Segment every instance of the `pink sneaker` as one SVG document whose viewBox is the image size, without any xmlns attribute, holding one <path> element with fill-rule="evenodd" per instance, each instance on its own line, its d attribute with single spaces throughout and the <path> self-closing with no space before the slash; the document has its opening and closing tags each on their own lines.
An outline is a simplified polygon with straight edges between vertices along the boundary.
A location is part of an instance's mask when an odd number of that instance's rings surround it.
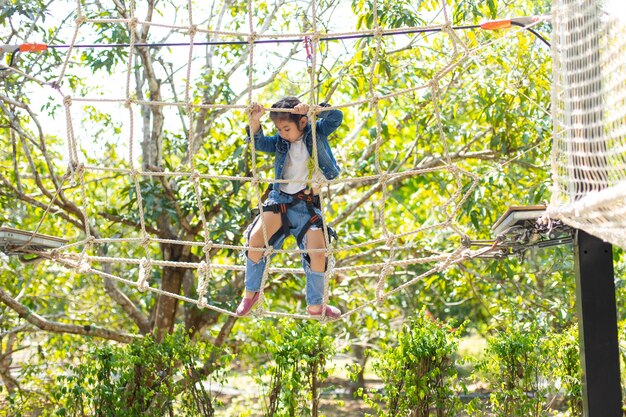
<svg viewBox="0 0 626 417">
<path fill-rule="evenodd" d="M 326 305 L 325 314 L 326 318 L 336 319 L 340 317 L 341 315 L 341 311 L 336 307 L 330 305 Z M 308 314 L 312 316 L 320 316 L 322 315 L 322 311 L 316 312 L 312 312 L 309 305 L 307 309 Z"/>
<path fill-rule="evenodd" d="M 258 300 L 260 292 L 256 292 L 254 296 L 250 297 L 244 297 L 237 308 L 236 313 L 237 316 L 241 317 L 247 315 L 251 310 L 254 306 Z"/>
</svg>

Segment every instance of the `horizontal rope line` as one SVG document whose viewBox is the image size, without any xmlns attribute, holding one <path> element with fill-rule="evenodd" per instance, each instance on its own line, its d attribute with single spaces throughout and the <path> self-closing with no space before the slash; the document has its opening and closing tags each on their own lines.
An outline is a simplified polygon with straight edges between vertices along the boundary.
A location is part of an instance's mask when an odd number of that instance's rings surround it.
<svg viewBox="0 0 626 417">
<path fill-rule="evenodd" d="M 303 250 L 297 249 L 282 249 L 272 251 L 275 253 L 305 253 L 323 251 L 331 254 L 336 253 L 346 252 L 354 249 L 358 249 L 383 243 L 411 236 L 421 232 L 436 229 L 444 229 L 453 222 L 449 219 L 448 221 L 442 222 L 382 238 L 373 239 L 362 243 L 335 248 Z M 108 243 L 159 243 L 174 244 L 190 246 L 206 246 L 206 243 L 201 241 L 191 241 L 164 239 L 148 237 L 149 238 L 116 238 L 92 239 L 88 241 L 82 241 L 76 242 L 54 249 L 55 254 L 61 252 L 67 249 L 85 244 Z M 211 243 L 211 247 L 240 251 L 247 250 L 266 250 L 251 248 L 240 245 L 231 245 Z M 380 250 L 387 250 L 385 247 Z"/>
<path fill-rule="evenodd" d="M 447 259 L 450 255 L 436 255 L 434 256 L 419 258 L 413 258 L 405 260 L 388 261 L 356 266 L 333 268 L 337 272 L 346 272 L 371 269 L 374 270 L 382 269 L 386 266 L 403 266 L 435 262 Z M 140 265 L 145 262 L 143 259 L 135 258 L 118 258 L 83 255 L 74 257 L 58 257 L 58 260 L 69 262 L 69 259 L 80 258 L 86 261 L 101 263 L 119 263 Z M 156 266 L 190 269 L 198 269 L 203 265 L 202 262 L 181 262 L 153 260 L 149 260 L 151 265 Z M 235 265 L 217 264 L 211 263 L 209 268 L 214 269 L 237 271 L 245 271 L 245 266 Z M 270 267 L 268 272 L 275 273 L 304 274 L 303 268 L 276 268 Z"/>
<path fill-rule="evenodd" d="M 384 293 L 377 297 L 351 310 L 345 312 L 335 320 L 339 320 L 357 312 L 411 285 L 421 279 L 434 273 L 440 272 L 444 269 L 465 259 L 469 259 L 480 256 L 490 251 L 492 248 L 484 248 L 476 251 L 462 250 L 457 250 L 447 256 L 432 257 L 432 261 L 441 260 L 447 260 L 442 264 L 429 270 L 393 289 Z M 168 296 L 186 302 L 194 304 L 201 308 L 206 308 L 231 316 L 236 317 L 235 313 L 212 305 L 207 303 L 202 303 L 198 300 L 187 297 L 148 286 L 145 290 L 161 295 Z M 322 316 L 314 316 L 299 314 L 294 314 L 271 311 L 266 311 L 261 309 L 261 315 L 265 315 L 279 317 L 287 317 L 318 320 L 323 320 Z M 111 279 L 140 288 L 137 282 L 125 279 L 115 275 L 106 273 L 90 267 L 86 271 L 103 277 Z M 54 259 L 67 267 L 78 270 L 81 266 L 66 259 Z M 394 263 L 387 262 L 377 265 L 383 268 Z M 343 271 L 345 268 L 336 268 L 335 271 Z M 326 318 L 324 320 L 335 321 Z M 47 258 L 49 254 L 44 253 Z"/>
<path fill-rule="evenodd" d="M 204 180 L 213 179 L 231 181 L 253 182 L 266 183 L 289 183 L 287 182 L 308 183 L 312 181 L 299 180 L 295 181 L 281 179 L 254 177 L 204 174 L 185 171 L 174 172 L 158 171 L 136 171 L 126 168 L 115 168 L 92 166 L 85 166 L 85 170 L 98 171 L 113 172 L 131 175 L 134 171 L 138 176 L 151 177 L 190 177 L 194 175 Z M 451 171 L 455 169 L 453 166 L 443 165 L 437 167 L 414 169 L 393 173 L 374 174 L 360 177 L 350 177 L 339 179 L 319 181 L 319 185 L 329 185 L 359 182 L 365 182 L 374 181 L 383 178 L 387 178 L 391 180 L 408 176 L 414 176 L 420 174 L 441 171 Z"/>
<path fill-rule="evenodd" d="M 211 35 L 215 35 L 239 37 L 254 37 L 256 40 L 248 41 L 213 41 L 193 42 L 193 46 L 218 46 L 260 44 L 281 43 L 299 43 L 304 42 L 304 37 L 313 37 L 317 34 L 309 32 L 298 34 L 254 34 L 231 32 L 219 32 L 197 29 L 197 32 L 202 32 Z M 368 38 L 379 36 L 386 36 L 405 35 L 421 33 L 434 33 L 443 31 L 443 25 L 419 27 L 405 29 L 368 30 L 366 31 L 338 33 L 330 36 L 320 36 L 318 41 L 323 42 Z M 59 49 L 68 48 L 85 48 L 89 49 L 104 48 L 137 47 L 168 47 L 191 46 L 190 42 L 172 42 L 168 43 L 128 43 L 106 44 L 74 44 L 48 45 L 48 48 L 55 48 Z M 457 30 L 480 29 L 480 25 L 464 25 L 460 26 L 452 26 L 451 30 Z M 90 20 L 96 23 L 106 23 L 106 20 Z M 112 23 L 124 23 L 117 20 L 111 20 Z M 144 24 L 158 25 L 147 22 Z M 296 38 L 291 38 L 295 36 L 303 36 Z"/>
</svg>

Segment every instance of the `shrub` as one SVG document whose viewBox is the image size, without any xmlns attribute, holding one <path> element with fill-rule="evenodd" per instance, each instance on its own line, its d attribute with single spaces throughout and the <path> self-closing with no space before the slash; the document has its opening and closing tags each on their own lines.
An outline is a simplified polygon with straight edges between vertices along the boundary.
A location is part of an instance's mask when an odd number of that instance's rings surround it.
<svg viewBox="0 0 626 417">
<path fill-rule="evenodd" d="M 545 397 L 548 390 L 547 385 L 541 383 L 542 370 L 547 364 L 548 353 L 539 332 L 513 328 L 498 334 L 488 340 L 488 346 L 485 359 L 477 368 L 484 371 L 491 386 L 492 390 L 489 407 L 494 416 L 510 417 L 517 416 L 542 416 L 547 414 L 544 409 Z"/>
<path fill-rule="evenodd" d="M 410 319 L 403 326 L 392 338 L 398 340 L 394 345 L 382 344 L 382 351 L 374 353 L 373 371 L 382 379 L 384 385 L 383 392 L 371 393 L 360 392 L 367 404 L 380 416 L 391 416 L 408 415 L 412 417 L 428 417 L 433 410 L 440 417 L 453 415 L 462 406 L 454 391 L 458 384 L 457 373 L 454 362 L 454 357 L 458 344 L 458 330 L 454 331 L 446 324 L 437 323 L 423 314 Z"/>
<path fill-rule="evenodd" d="M 326 368 L 327 360 L 335 354 L 334 340 L 328 329 L 329 325 L 315 321 L 310 322 L 289 320 L 280 320 L 277 324 L 267 320 L 257 334 L 253 335 L 256 340 L 256 351 L 262 350 L 270 360 L 265 366 L 259 368 L 256 381 L 266 388 L 267 396 L 265 403 L 265 416 L 275 417 L 305 415 L 318 416 L 319 399 L 323 382 L 328 378 L 329 373 Z"/>
<path fill-rule="evenodd" d="M 213 416 L 217 404 L 211 393 L 204 388 L 203 383 L 208 379 L 223 380 L 225 366 L 232 358 L 204 343 L 192 343 L 182 330 L 178 330 L 159 343 L 149 336 L 134 341 L 126 346 L 108 345 L 96 346 L 84 361 L 71 369 L 69 375 L 58 377 L 58 384 L 53 396 L 57 406 L 55 416 L 81 416 L 86 415 L 119 417 L 179 415 L 184 416 Z M 201 366 L 206 366 L 207 372 L 201 371 Z"/>
<path fill-rule="evenodd" d="M 564 396 L 569 410 L 570 416 L 575 417 L 582 416 L 583 411 L 582 396 L 582 372 L 580 364 L 580 353 L 578 337 L 578 326 L 574 325 L 565 330 L 562 334 L 554 336 L 548 343 L 548 347 L 554 360 L 553 367 L 551 374 L 555 381 L 556 387 L 562 390 Z"/>
</svg>

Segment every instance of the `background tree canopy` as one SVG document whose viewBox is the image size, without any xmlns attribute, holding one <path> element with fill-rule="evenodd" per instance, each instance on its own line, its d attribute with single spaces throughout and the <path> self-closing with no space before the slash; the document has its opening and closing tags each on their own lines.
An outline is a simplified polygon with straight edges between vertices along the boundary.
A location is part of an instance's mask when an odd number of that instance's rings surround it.
<svg viewBox="0 0 626 417">
<path fill-rule="evenodd" d="M 352 181 L 333 183 L 325 193 L 327 221 L 340 233 L 336 267 L 368 266 L 395 259 L 425 258 L 458 249 L 464 234 L 475 240 L 492 238 L 490 227 L 509 205 L 537 205 L 549 199 L 551 130 L 550 107 L 551 51 L 528 31 L 459 30 L 319 42 L 312 59 L 301 42 L 252 44 L 234 32 L 283 35 L 315 31 L 329 34 L 359 30 L 417 27 L 442 24 L 467 25 L 501 17 L 550 14 L 550 2 L 448 1 L 445 13 L 441 1 L 317 1 L 313 20 L 311 2 L 277 0 L 273 2 L 232 0 L 201 2 L 97 0 L 76 2 L 12 0 L 0 6 L 2 44 L 45 43 L 51 46 L 45 53 L 6 53 L 0 68 L 0 128 L 1 154 L 0 224 L 57 236 L 82 244 L 75 249 L 100 257 L 197 263 L 207 258 L 225 265 L 244 265 L 240 250 L 206 245 L 206 241 L 238 247 L 260 197 L 256 184 L 236 179 L 256 173 L 265 180 L 273 175 L 271 158 L 253 151 L 245 142 L 246 105 L 255 100 L 267 107 L 283 95 L 297 95 L 307 103 L 356 104 L 344 107 L 344 123 L 331 139 L 346 179 L 421 170 L 418 175 L 392 177 L 388 182 Z M 145 410 L 229 365 L 224 352 L 237 356 L 244 367 L 260 361 L 278 335 L 259 337 L 270 326 L 295 326 L 270 317 L 243 320 L 151 291 L 143 292 L 110 278 L 66 268 L 52 261 L 2 256 L 0 296 L 0 367 L 5 397 L 25 410 L 61 407 L 67 396 L 51 394 L 56 376 L 72 364 L 72 375 L 89 374 L 80 361 L 89 352 L 120 375 L 112 358 L 135 357 L 117 347 L 144 343 L 138 350 L 179 357 L 171 363 L 145 363 L 146 375 L 187 371 L 181 383 L 158 387 L 152 379 L 130 378 L 126 384 L 152 388 L 156 399 L 141 404 Z M 463 334 L 477 332 L 488 338 L 500 331 L 520 329 L 542 335 L 560 334 L 575 322 L 571 247 L 558 247 L 500 260 L 473 259 L 433 274 L 338 322 L 326 325 L 322 339 L 340 341 L 357 363 L 365 364 L 369 355 L 363 347 L 383 350 L 394 329 L 425 307 L 440 318 L 464 322 Z M 330 284 L 332 298 L 346 311 L 372 300 L 380 270 L 365 268 L 336 274 Z M 291 312 L 304 311 L 304 276 L 280 273 L 268 282 L 266 309 Z M 153 265 L 145 270 L 150 286 L 196 300 L 198 274 L 192 269 Z M 205 297 L 214 306 L 233 312 L 243 289 L 243 272 L 236 270 L 212 270 Z M 394 288 L 430 270 L 433 265 L 416 263 L 394 268 L 386 278 L 386 289 Z M 129 281 L 137 281 L 138 264 L 100 262 L 92 267 Z M 299 256 L 280 253 L 272 264 L 299 269 Z M 396 240 L 392 249 L 384 244 L 386 236 L 418 228 L 422 231 Z M 216 179 L 159 174 L 193 170 Z M 615 252 L 617 277 L 624 268 L 621 252 Z M 75 163 L 108 169 L 81 171 Z M 549 39 L 549 23 L 535 28 Z M 99 47 L 132 42 L 138 47 Z M 110 243 L 89 245 L 88 236 Z M 68 43 L 97 46 L 65 49 Z M 131 175 L 136 171 L 153 172 L 153 176 Z M 80 152 L 74 159 L 70 140 Z M 371 97 L 385 97 L 374 106 Z"/>
</svg>

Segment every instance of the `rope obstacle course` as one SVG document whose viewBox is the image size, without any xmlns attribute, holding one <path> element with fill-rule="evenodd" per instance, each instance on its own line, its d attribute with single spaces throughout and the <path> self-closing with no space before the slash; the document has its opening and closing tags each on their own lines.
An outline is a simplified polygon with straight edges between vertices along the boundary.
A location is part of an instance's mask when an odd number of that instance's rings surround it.
<svg viewBox="0 0 626 417">
<path fill-rule="evenodd" d="M 456 31 L 481 28 L 491 30 L 517 26 L 534 34 L 547 43 L 532 27 L 549 19 L 545 16 L 488 22 L 482 25 L 452 26 L 444 4 L 443 11 L 445 21 L 443 25 L 395 29 L 374 28 L 370 30 L 322 35 L 315 27 L 309 33 L 259 35 L 253 26 L 251 6 L 248 14 L 249 33 L 209 31 L 191 24 L 187 27 L 169 27 L 187 32 L 190 39 L 188 43 L 148 44 L 135 42 L 136 28 L 154 23 L 140 20 L 133 16 L 135 3 L 130 1 L 131 18 L 108 21 L 130 28 L 129 44 L 98 45 L 74 43 L 82 27 L 90 24 L 107 23 L 107 19 L 90 19 L 78 8 L 73 42 L 66 45 L 27 44 L 19 46 L 3 46 L 2 51 L 12 54 L 11 63 L 15 64 L 16 52 L 44 51 L 47 47 L 67 50 L 64 62 L 56 81 L 49 83 L 38 80 L 31 80 L 51 87 L 62 96 L 66 115 L 69 168 L 36 229 L 50 213 L 60 192 L 67 183 L 74 183 L 79 191 L 85 227 L 84 238 L 49 250 L 30 247 L 30 253 L 49 259 L 81 273 L 90 273 L 134 286 L 141 290 L 171 297 L 225 314 L 233 316 L 234 312 L 209 303 L 205 296 L 216 271 L 244 271 L 240 262 L 226 263 L 215 262 L 211 257 L 211 250 L 227 250 L 242 254 L 248 247 L 211 241 L 202 189 L 204 184 L 212 181 L 250 183 L 260 205 L 263 184 L 276 181 L 272 178 L 263 178 L 256 162 L 256 152 L 251 141 L 252 176 L 215 175 L 196 166 L 193 158 L 175 171 L 149 171 L 137 169 L 133 149 L 136 144 L 134 110 L 140 106 L 175 107 L 189 110 L 189 148 L 194 149 L 193 110 L 207 110 L 246 111 L 247 105 L 194 104 L 189 72 L 187 78 L 184 101 L 170 102 L 137 99 L 133 94 L 131 65 L 136 48 L 189 46 L 188 73 L 192 68 L 191 60 L 194 47 L 202 45 L 242 45 L 248 47 L 249 70 L 248 79 L 248 103 L 252 102 L 255 49 L 257 45 L 280 43 L 303 43 L 307 52 L 307 66 L 311 68 L 308 93 L 313 103 L 317 86 L 314 75 L 321 42 L 365 38 L 373 38 L 375 45 L 367 94 L 364 99 L 331 107 L 342 109 L 368 104 L 376 116 L 376 137 L 374 161 L 376 175 L 341 178 L 320 185 L 338 188 L 347 184 L 370 183 L 382 193 L 378 214 L 382 235 L 356 244 L 334 247 L 324 227 L 327 247 L 324 251 L 330 262 L 326 272 L 324 306 L 328 299 L 328 283 L 333 276 L 370 271 L 376 276 L 375 285 L 367 301 L 344 313 L 342 317 L 349 316 L 463 260 L 483 256 L 495 249 L 488 246 L 474 251 L 462 244 L 450 251 L 423 257 L 399 258 L 405 249 L 398 243 L 435 229 L 447 228 L 462 241 L 463 235 L 454 223 L 454 217 L 477 183 L 477 176 L 455 165 L 451 160 L 438 103 L 440 95 L 439 84 L 448 74 L 488 45 L 472 49 L 456 35 Z M 380 153 L 383 146 L 383 122 L 381 106 L 386 102 L 416 92 L 429 92 L 435 113 L 434 117 L 443 147 L 443 166 L 415 168 L 403 171 L 389 172 L 382 166 Z M 382 37 L 439 32 L 447 36 L 452 45 L 452 55 L 428 83 L 382 95 L 376 92 L 374 70 L 381 59 L 379 54 Z M 140 182 L 144 178 L 186 178 L 193 185 L 204 241 L 165 239 L 152 234 L 146 224 L 143 198 Z M 90 165 L 83 162 L 72 113 L 75 104 L 103 103 L 123 105 L 128 111 L 129 138 L 127 168 Z M 394 232 L 388 223 L 385 208 L 388 197 L 388 186 L 408 177 L 426 175 L 443 171 L 454 180 L 455 190 L 440 209 L 445 219 L 435 224 L 423 225 L 407 231 Z M 126 176 L 132 185 L 137 198 L 140 232 L 138 237 L 97 237 L 88 225 L 95 223 L 89 213 L 86 192 L 86 173 L 107 173 Z M 129 48 L 124 98 L 75 97 L 64 92 L 62 85 L 74 49 L 103 47 Z M 150 285 L 151 270 L 165 267 L 196 269 L 198 298 L 192 298 L 162 290 Z M 200 262 L 178 262 L 152 259 L 150 246 L 155 244 L 170 244 L 201 248 L 204 259 Z M 389 252 L 384 262 L 353 266 L 336 266 L 334 260 L 337 254 L 373 247 Z M 98 245 L 136 245 L 143 248 L 146 256 L 139 258 L 111 257 L 93 254 Z M 417 264 L 427 265 L 426 271 L 388 290 L 388 278 L 396 269 Z M 137 269 L 137 280 L 132 280 L 95 268 L 94 264 L 126 264 Z M 274 267 L 269 261 L 263 279 L 264 285 L 271 275 L 304 273 L 301 269 Z M 312 318 L 306 315 L 263 310 L 263 285 L 256 313 L 299 318 Z M 299 254 L 303 251 L 290 249 L 278 250 L 268 247 L 264 254 Z M 313 122 L 320 111 L 328 109 L 312 104 L 309 117 Z M 28 78 L 27 74 L 10 65 L 1 70 Z M 194 36 L 204 34 L 220 41 L 196 42 Z M 311 21 L 316 22 L 316 9 L 313 1 L 311 7 Z M 332 203 L 323 197 L 322 211 Z M 516 35 L 514 30 L 501 39 Z M 246 38 L 234 42 L 228 38 Z M 471 185 L 464 190 L 465 181 Z M 314 150 L 313 160 L 318 160 Z"/>
</svg>

